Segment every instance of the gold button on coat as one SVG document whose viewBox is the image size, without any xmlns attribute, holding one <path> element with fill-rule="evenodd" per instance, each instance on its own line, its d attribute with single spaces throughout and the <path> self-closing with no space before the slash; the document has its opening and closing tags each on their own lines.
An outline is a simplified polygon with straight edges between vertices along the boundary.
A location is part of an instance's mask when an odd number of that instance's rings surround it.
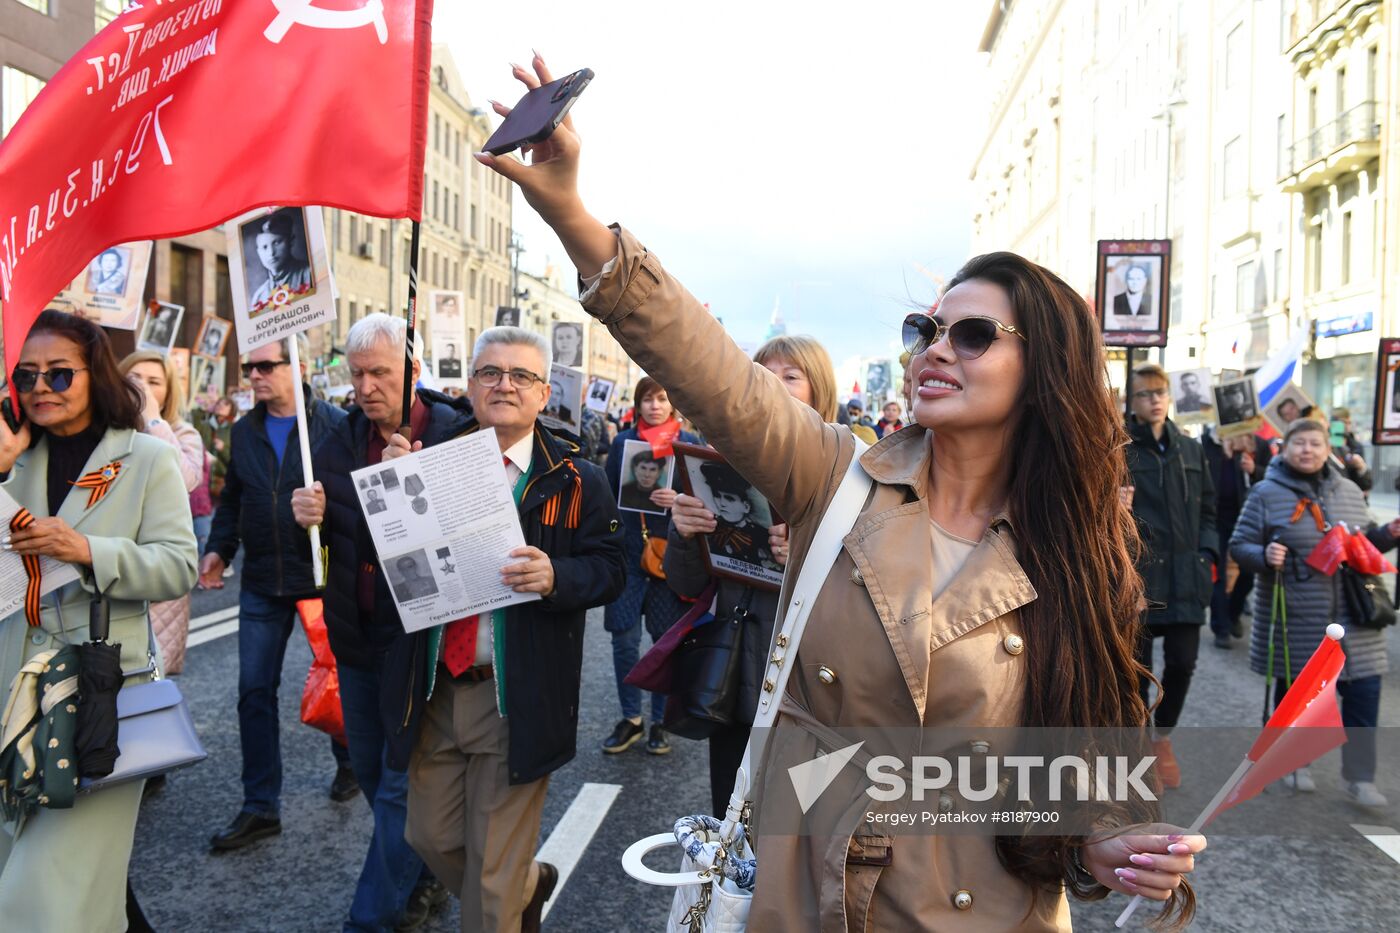
<svg viewBox="0 0 1400 933">
<path fill-rule="evenodd" d="M 835 683 L 838 679 L 835 671 L 828 667 L 823 665 L 818 670 L 817 674 L 818 678 L 823 684 L 830 685 Z"/>
<path fill-rule="evenodd" d="M 865 586 L 865 582 L 862 571 L 857 567 L 853 567 L 850 576 L 852 582 L 860 586 Z"/>
<path fill-rule="evenodd" d="M 959 910 L 969 910 L 972 906 L 973 902 L 973 898 L 970 892 L 965 889 L 960 889 L 954 894 L 953 899 L 954 906 Z"/>
<path fill-rule="evenodd" d="M 1024 650 L 1024 639 L 1020 636 L 1015 634 L 1011 634 L 1006 636 L 1003 642 L 1004 649 L 1010 654 L 1014 656 L 1020 655 Z"/>
</svg>

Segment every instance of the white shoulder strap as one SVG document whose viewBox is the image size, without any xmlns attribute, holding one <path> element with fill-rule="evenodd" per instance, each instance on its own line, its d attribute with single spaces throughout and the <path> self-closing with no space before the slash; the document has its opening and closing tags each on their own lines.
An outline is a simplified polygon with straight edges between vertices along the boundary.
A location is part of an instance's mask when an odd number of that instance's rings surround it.
<svg viewBox="0 0 1400 933">
<path fill-rule="evenodd" d="M 722 838 L 731 839 L 749 794 L 753 772 L 752 762 L 760 757 L 764 730 L 774 724 L 791 670 L 788 660 L 795 657 L 806 623 L 819 592 L 841 552 L 844 538 L 854 525 L 866 501 L 873 481 L 860 465 L 861 456 L 870 446 L 854 436 L 855 450 L 848 469 L 820 521 L 815 537 L 805 556 L 781 626 L 773 642 L 750 738 L 736 780 L 721 832 Z"/>
</svg>

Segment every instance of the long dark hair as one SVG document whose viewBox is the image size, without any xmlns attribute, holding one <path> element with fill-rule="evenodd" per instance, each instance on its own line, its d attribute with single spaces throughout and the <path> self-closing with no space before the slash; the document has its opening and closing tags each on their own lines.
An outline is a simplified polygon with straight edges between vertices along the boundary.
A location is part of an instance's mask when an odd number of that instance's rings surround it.
<svg viewBox="0 0 1400 933">
<path fill-rule="evenodd" d="M 143 426 L 144 397 L 141 391 L 121 374 L 107 335 L 97 324 L 76 315 L 51 309 L 40 312 L 26 339 L 42 333 L 54 334 L 71 340 L 80 347 L 89 376 L 89 405 L 94 428 L 103 431 L 111 428 L 140 430 Z M 43 429 L 30 423 L 31 439 L 35 444 L 43 434 Z M 171 386 L 169 391 L 178 391 L 178 386 Z"/>
<path fill-rule="evenodd" d="M 1011 252 L 995 252 L 970 259 L 948 284 L 949 289 L 969 279 L 988 282 L 1004 288 L 1027 340 L 1021 409 L 1010 441 L 1011 473 L 1008 507 L 1020 543 L 1018 558 L 1038 597 L 1019 611 L 1025 639 L 1026 677 L 1022 726 L 1071 730 L 1122 730 L 1135 734 L 1147 726 L 1147 710 L 1139 692 L 1139 677 L 1151 675 L 1135 658 L 1144 586 L 1134 562 L 1142 547 L 1131 512 L 1120 500 L 1120 487 L 1129 482 L 1124 450 L 1129 438 L 1109 391 L 1099 327 L 1087 303 L 1057 275 Z M 1106 897 L 1104 888 L 1079 883 L 1072 856 L 1083 840 L 1066 836 L 998 836 L 997 853 L 1005 869 L 1040 893 L 1057 894 L 1063 886 L 1079 897 Z M 1155 808 L 1140 802 L 1112 805 L 1112 822 L 1121 825 L 1155 819 Z M 1194 913 L 1194 895 L 1184 882 L 1162 914 L 1177 913 L 1172 923 L 1186 924 Z"/>
</svg>

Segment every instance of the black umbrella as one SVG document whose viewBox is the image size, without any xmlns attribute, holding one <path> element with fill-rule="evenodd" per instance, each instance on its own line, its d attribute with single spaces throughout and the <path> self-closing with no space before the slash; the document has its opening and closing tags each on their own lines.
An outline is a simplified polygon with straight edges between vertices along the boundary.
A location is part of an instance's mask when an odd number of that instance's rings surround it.
<svg viewBox="0 0 1400 933">
<path fill-rule="evenodd" d="M 107 642 L 110 622 L 110 604 L 107 598 L 100 596 L 90 604 L 90 641 L 79 646 L 81 661 L 79 680 L 79 698 L 75 744 L 80 776 L 87 778 L 99 778 L 111 775 L 119 755 L 118 736 L 117 695 L 124 680 L 120 660 L 121 645 Z"/>
</svg>

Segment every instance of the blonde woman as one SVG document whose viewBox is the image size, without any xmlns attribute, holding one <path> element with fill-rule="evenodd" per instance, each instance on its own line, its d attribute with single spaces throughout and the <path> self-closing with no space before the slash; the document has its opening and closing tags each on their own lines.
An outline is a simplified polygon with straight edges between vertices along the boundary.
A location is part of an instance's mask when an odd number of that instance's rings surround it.
<svg viewBox="0 0 1400 933">
<path fill-rule="evenodd" d="M 164 442 L 176 450 L 186 492 L 190 494 L 196 526 L 213 511 L 209 503 L 206 467 L 207 454 L 198 430 L 185 421 L 178 376 L 167 356 L 155 351 L 137 351 L 126 356 L 119 364 L 119 372 L 143 391 L 142 432 Z M 183 668 L 190 617 L 190 600 L 188 593 L 178 599 L 151 604 L 151 619 L 160 647 L 166 674 L 179 674 Z M 197 491 L 202 489 L 204 493 L 202 500 Z M 202 504 L 204 516 L 198 515 Z"/>
</svg>

